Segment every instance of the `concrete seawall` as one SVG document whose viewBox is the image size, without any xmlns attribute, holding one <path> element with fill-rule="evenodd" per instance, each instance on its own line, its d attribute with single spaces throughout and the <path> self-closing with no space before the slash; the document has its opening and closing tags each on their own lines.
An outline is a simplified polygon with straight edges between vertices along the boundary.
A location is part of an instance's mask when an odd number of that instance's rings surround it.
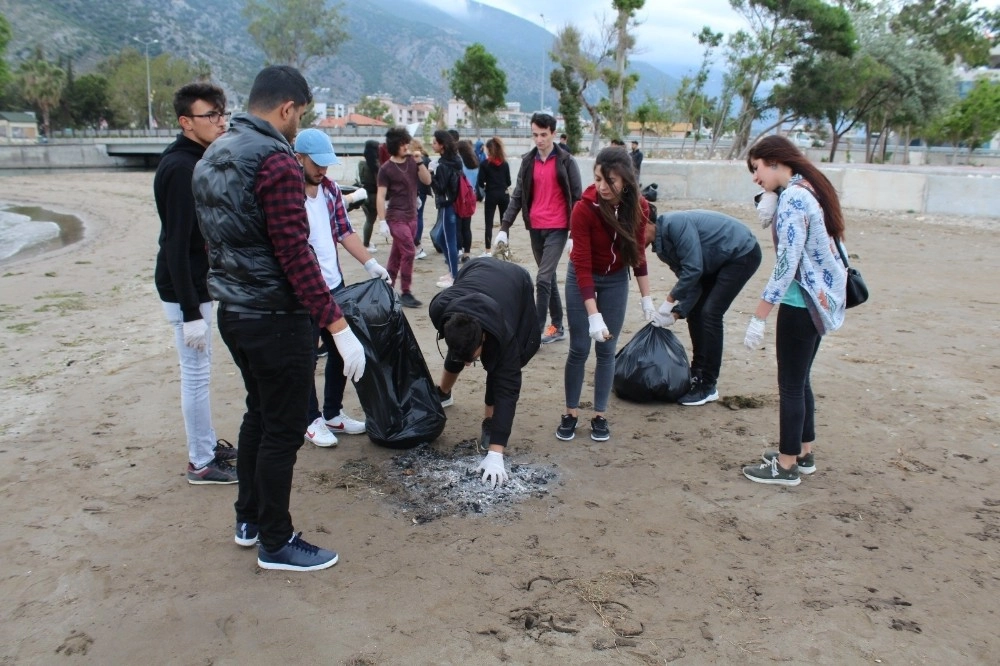
<svg viewBox="0 0 1000 666">
<path fill-rule="evenodd" d="M 840 192 L 842 205 L 849 208 L 992 218 L 1000 218 L 1000 167 L 950 167 L 846 164 L 820 164 L 820 167 Z M 642 165 L 643 184 L 657 183 L 661 199 L 674 198 L 726 201 L 748 201 L 758 189 L 752 182 L 744 161 L 653 160 L 648 158 Z M 108 156 L 104 143 L 82 143 L 20 146 L 0 146 L 0 169 L 10 170 L 143 167 L 144 159 Z M 341 165 L 330 168 L 330 176 L 344 184 L 354 183 L 358 157 L 343 157 Z M 592 183 L 593 158 L 578 158 L 584 185 Z M 520 160 L 514 157 L 511 161 L 512 176 L 515 177 Z"/>
</svg>

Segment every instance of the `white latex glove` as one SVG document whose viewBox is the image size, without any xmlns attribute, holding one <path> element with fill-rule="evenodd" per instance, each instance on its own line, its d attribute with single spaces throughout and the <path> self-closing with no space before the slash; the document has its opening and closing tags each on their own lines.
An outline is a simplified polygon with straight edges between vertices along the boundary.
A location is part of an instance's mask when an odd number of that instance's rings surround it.
<svg viewBox="0 0 1000 666">
<path fill-rule="evenodd" d="M 603 342 L 609 340 L 613 337 L 610 333 L 603 319 L 603 315 L 599 312 L 588 316 L 589 324 L 589 336 L 596 342 Z"/>
<path fill-rule="evenodd" d="M 379 278 L 385 280 L 391 287 L 392 280 L 387 270 L 377 262 L 375 258 L 371 258 L 363 264 L 365 269 L 372 278 Z"/>
<path fill-rule="evenodd" d="M 438 158 L 433 158 L 435 159 L 430 160 L 429 165 L 428 163 L 427 167 L 432 173 L 435 172 L 439 162 Z"/>
<path fill-rule="evenodd" d="M 494 488 L 503 485 L 509 478 L 506 472 L 502 453 L 495 451 L 489 451 L 477 469 L 477 471 L 483 471 L 482 482 Z"/>
<path fill-rule="evenodd" d="M 359 188 L 352 193 L 344 197 L 345 203 L 351 204 L 363 201 L 367 199 L 367 192 L 364 188 Z"/>
<path fill-rule="evenodd" d="M 641 307 L 645 321 L 649 322 L 653 322 L 657 311 L 654 308 L 653 300 L 652 296 L 643 296 L 641 299 Z"/>
<path fill-rule="evenodd" d="M 508 236 L 507 232 L 501 231 L 497 233 L 495 239 L 495 243 L 499 244 L 500 243 L 504 243 L 509 245 Z"/>
<path fill-rule="evenodd" d="M 758 217 L 761 224 L 762 228 L 767 228 L 773 220 L 778 203 L 778 193 L 766 191 L 760 194 L 756 205 Z"/>
<path fill-rule="evenodd" d="M 565 250 L 567 254 L 571 254 L 573 246 L 573 241 L 570 237 L 567 241 Z"/>
<path fill-rule="evenodd" d="M 345 377 L 356 382 L 364 375 L 366 361 L 364 351 L 360 342 L 348 326 L 341 331 L 333 334 L 333 340 L 343 360 Z"/>
<path fill-rule="evenodd" d="M 677 320 L 673 312 L 673 308 L 676 306 L 676 302 L 664 300 L 655 315 L 654 324 L 662 328 L 667 328 L 674 324 Z"/>
<path fill-rule="evenodd" d="M 200 352 L 204 352 L 207 344 L 208 326 L 207 322 L 203 319 L 183 322 L 183 336 L 185 345 Z"/>
<path fill-rule="evenodd" d="M 745 335 L 744 344 L 748 349 L 754 350 L 762 344 L 766 327 L 765 320 L 752 316 Z"/>
<path fill-rule="evenodd" d="M 391 233 L 387 221 L 383 219 L 379 221 L 379 233 L 385 236 L 388 241 L 391 237 Z"/>
</svg>

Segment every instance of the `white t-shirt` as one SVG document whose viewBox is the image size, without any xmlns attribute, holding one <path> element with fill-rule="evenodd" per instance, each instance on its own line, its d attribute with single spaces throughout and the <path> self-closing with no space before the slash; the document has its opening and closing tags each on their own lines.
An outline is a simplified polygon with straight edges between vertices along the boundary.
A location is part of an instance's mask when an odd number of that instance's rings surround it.
<svg viewBox="0 0 1000 666">
<path fill-rule="evenodd" d="M 325 196 L 321 187 L 315 197 L 306 197 L 305 206 L 310 226 L 309 243 L 313 248 L 328 288 L 333 289 L 340 285 L 343 281 L 343 277 L 331 226 L 329 210 Z"/>
</svg>

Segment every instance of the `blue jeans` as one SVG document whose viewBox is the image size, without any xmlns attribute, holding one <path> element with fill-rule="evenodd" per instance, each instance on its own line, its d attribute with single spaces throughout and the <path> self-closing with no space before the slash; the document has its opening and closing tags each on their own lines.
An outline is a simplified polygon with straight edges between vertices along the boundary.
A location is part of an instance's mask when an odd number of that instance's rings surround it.
<svg viewBox="0 0 1000 666">
<path fill-rule="evenodd" d="M 810 378 L 811 368 L 822 338 L 812 321 L 811 316 L 807 308 L 779 305 L 776 328 L 776 347 L 779 393 L 779 416 L 780 426 L 779 447 L 780 453 L 797 456 L 801 454 L 802 443 L 815 441 L 815 426 L 814 417 L 815 405 Z"/>
<path fill-rule="evenodd" d="M 161 301 L 166 319 L 174 328 L 175 345 L 178 354 L 181 377 L 181 405 L 187 441 L 189 460 L 197 469 L 211 462 L 215 458 L 214 450 L 217 440 L 212 421 L 210 391 L 212 302 L 199 304 L 200 314 L 209 327 L 205 350 L 201 351 L 188 347 L 184 344 L 183 329 L 183 315 L 179 304 Z"/>
<path fill-rule="evenodd" d="M 457 277 L 459 265 L 458 254 L 458 236 L 457 217 L 451 205 L 441 207 L 438 212 L 438 217 L 442 220 L 441 237 L 445 257 L 449 271 L 453 279 Z"/>
<path fill-rule="evenodd" d="M 744 286 L 757 270 L 762 260 L 760 245 L 755 245 L 753 249 L 744 255 L 725 263 L 716 273 L 704 275 L 700 281 L 701 295 L 687 315 L 687 323 L 692 343 L 691 375 L 700 377 L 704 385 L 716 386 L 718 380 L 723 356 L 723 316 Z"/>
<path fill-rule="evenodd" d="M 316 354 L 319 340 L 323 341 L 328 351 L 324 374 L 324 398 L 322 412 L 319 408 L 318 399 L 314 378 L 310 390 L 308 419 L 310 423 L 321 416 L 327 419 L 331 419 L 339 414 L 343 407 L 343 400 L 347 379 L 343 373 L 344 369 L 343 360 L 336 346 L 331 333 L 327 329 L 318 327 L 313 321 L 314 342 L 313 365 L 313 373 L 315 377 L 315 366 L 318 360 Z M 330 292 L 335 294 L 344 288 L 343 282 Z"/>
<path fill-rule="evenodd" d="M 230 312 L 223 303 L 219 311 L 219 331 L 241 373 L 246 390 L 246 409 L 240 429 L 237 462 L 239 490 L 235 506 L 237 522 L 250 522 L 259 524 L 261 544 L 269 551 L 277 550 L 291 537 L 293 530 L 289 507 L 293 470 L 306 431 L 309 388 L 313 381 L 315 346 L 310 317 L 306 314 L 253 314 Z"/>
<path fill-rule="evenodd" d="M 601 413 L 606 411 L 614 377 L 616 345 L 624 322 L 629 292 L 629 271 L 621 270 L 606 276 L 594 276 L 597 306 L 613 339 L 594 343 L 596 362 L 594 381 L 594 412 Z M 570 262 L 565 283 L 566 313 L 570 330 L 570 347 L 564 370 L 564 383 L 567 409 L 577 409 L 580 402 L 587 358 L 593 341 L 589 334 L 589 322 L 583 299 L 578 286 L 574 267 Z"/>
<path fill-rule="evenodd" d="M 531 246 L 538 270 L 536 277 L 536 311 L 540 329 L 544 334 L 547 311 L 554 326 L 561 327 L 563 323 L 563 311 L 557 285 L 557 268 L 565 248 L 569 232 L 568 229 L 554 230 L 529 230 Z"/>
</svg>

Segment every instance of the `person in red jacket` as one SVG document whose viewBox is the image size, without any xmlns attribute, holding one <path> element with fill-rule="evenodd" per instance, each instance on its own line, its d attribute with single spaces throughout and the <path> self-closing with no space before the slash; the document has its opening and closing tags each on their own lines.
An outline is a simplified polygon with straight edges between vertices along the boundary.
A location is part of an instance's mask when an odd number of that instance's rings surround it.
<svg viewBox="0 0 1000 666">
<path fill-rule="evenodd" d="M 586 189 L 571 214 L 571 236 L 573 241 L 565 288 L 566 313 L 570 329 L 570 347 L 565 366 L 564 382 L 567 407 L 555 434 L 561 441 L 574 439 L 578 420 L 578 410 L 587 360 L 593 339 L 595 343 L 596 360 L 591 438 L 597 442 L 610 439 L 610 428 L 605 415 L 613 381 L 617 338 L 623 325 L 628 297 L 630 273 L 634 271 L 640 291 L 642 308 L 646 321 L 655 322 L 656 316 L 650 291 L 645 254 L 645 227 L 650 214 L 648 204 L 640 195 L 636 175 L 628 152 L 623 147 L 614 146 L 601 150 L 594 163 L 594 184 Z"/>
</svg>

